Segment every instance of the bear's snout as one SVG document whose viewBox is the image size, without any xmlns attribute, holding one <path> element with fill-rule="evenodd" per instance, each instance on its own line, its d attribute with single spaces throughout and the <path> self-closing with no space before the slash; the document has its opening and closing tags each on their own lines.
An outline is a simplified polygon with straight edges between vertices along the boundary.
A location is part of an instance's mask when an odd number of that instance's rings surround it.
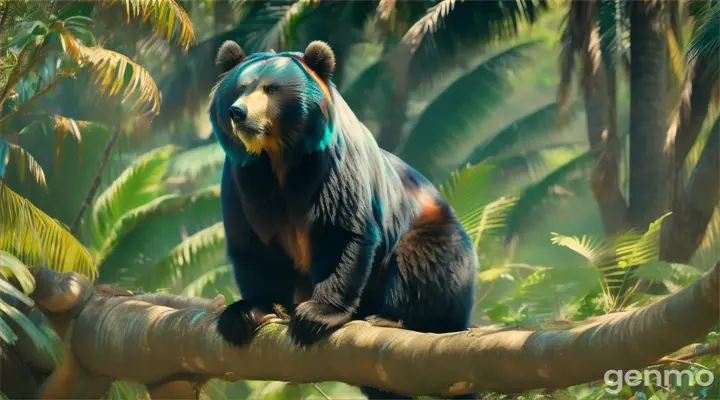
<svg viewBox="0 0 720 400">
<path fill-rule="evenodd" d="M 248 113 L 247 106 L 242 104 L 238 105 L 239 104 L 233 104 L 229 109 L 230 116 L 233 121 L 237 123 L 243 123 L 247 118 Z"/>
</svg>

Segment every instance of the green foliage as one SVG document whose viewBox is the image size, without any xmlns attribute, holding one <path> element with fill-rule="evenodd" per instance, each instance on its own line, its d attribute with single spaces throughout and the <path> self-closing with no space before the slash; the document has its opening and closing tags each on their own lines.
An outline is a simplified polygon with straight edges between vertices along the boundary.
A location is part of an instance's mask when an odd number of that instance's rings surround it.
<svg viewBox="0 0 720 400">
<path fill-rule="evenodd" d="M 526 65 L 528 60 L 524 53 L 538 45 L 537 40 L 519 44 L 504 50 L 482 62 L 471 71 L 452 83 L 425 108 L 410 131 L 407 141 L 399 156 L 423 174 L 428 174 L 433 170 L 435 158 L 452 143 L 456 143 L 477 132 L 475 129 L 479 121 L 488 116 L 495 108 L 499 107 L 511 89 L 510 80 L 510 73 Z"/>
<path fill-rule="evenodd" d="M 591 267 L 602 273 L 600 282 L 605 298 L 607 312 L 617 311 L 625 306 L 628 299 L 637 290 L 637 283 L 632 287 L 627 287 L 634 272 L 631 267 L 640 266 L 659 260 L 659 245 L 660 231 L 662 223 L 670 214 L 668 213 L 652 223 L 646 232 L 642 233 L 631 231 L 618 236 L 608 243 L 597 239 L 591 239 L 585 236 L 579 238 L 560 235 L 553 232 L 552 243 L 569 248 L 586 259 Z M 640 272 L 645 276 L 652 276 L 650 268 L 646 267 Z"/>
<path fill-rule="evenodd" d="M 65 227 L 56 220 L 50 217 L 27 200 L 16 193 L 0 181 L 0 237 L 0 249 L 11 252 L 26 264 L 33 266 L 43 266 L 55 269 L 59 271 L 75 271 L 90 277 L 96 276 L 96 269 L 88 251 Z"/>
<path fill-rule="evenodd" d="M 480 243 L 480 239 L 485 235 L 493 235 L 504 228 L 507 215 L 515 204 L 516 199 L 512 197 L 504 197 L 488 202 L 482 197 L 486 196 L 488 183 L 491 177 L 492 168 L 482 165 L 469 166 L 452 174 L 451 180 L 439 186 L 440 191 L 442 196 L 454 209 L 460 221 L 472 239 L 476 248 Z"/>
<path fill-rule="evenodd" d="M 18 339 L 18 329 L 22 330 L 23 334 L 27 335 L 41 350 L 50 356 L 55 365 L 59 364 L 62 358 L 60 340 L 50 326 L 36 323 L 25 314 L 35 304 L 28 296 L 35 288 L 34 278 L 22 262 L 11 254 L 0 250 L 0 299 L 0 344 L 13 345 Z M 12 278 L 21 286 L 22 291 L 18 290 L 9 282 Z"/>
<path fill-rule="evenodd" d="M 174 146 L 168 145 L 145 154 L 136 160 L 107 188 L 99 195 L 95 201 L 92 214 L 92 225 L 94 229 L 93 241 L 96 247 L 100 247 L 122 215 L 144 204 L 158 196 L 161 190 L 161 183 L 166 174 L 170 158 L 178 149 Z"/>
</svg>

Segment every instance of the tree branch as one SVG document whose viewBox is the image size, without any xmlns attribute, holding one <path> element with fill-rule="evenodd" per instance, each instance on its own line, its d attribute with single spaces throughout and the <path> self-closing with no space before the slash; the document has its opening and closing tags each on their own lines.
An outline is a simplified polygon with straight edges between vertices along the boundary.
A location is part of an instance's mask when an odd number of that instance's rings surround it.
<svg viewBox="0 0 720 400">
<path fill-rule="evenodd" d="M 720 199 L 720 117 L 714 123 L 710 134 L 682 195 L 676 205 L 662 233 L 661 259 L 670 262 L 685 263 L 689 261 L 703 240 L 709 222 Z"/>
<path fill-rule="evenodd" d="M 216 332 L 213 308 L 217 300 L 198 300 L 202 308 L 174 308 L 152 304 L 157 300 L 162 303 L 180 305 L 158 295 L 144 295 L 141 302 L 134 296 L 108 297 L 97 294 L 89 281 L 73 273 L 57 273 L 44 269 L 35 272 L 39 291 L 32 296 L 41 307 L 48 308 L 53 300 L 64 299 L 63 307 L 53 307 L 63 315 L 70 310 L 80 310 L 66 340 L 69 356 L 44 384 L 40 394 L 43 398 L 95 394 L 108 382 L 98 377 L 136 381 L 149 385 L 178 377 L 211 378 L 290 381 L 295 383 L 329 381 L 369 385 L 408 395 L 451 395 L 486 390 L 510 393 L 539 388 L 559 388 L 601 379 L 607 370 L 636 368 L 648 365 L 708 332 L 717 321 L 720 310 L 720 267 L 720 262 L 693 285 L 652 305 L 631 311 L 612 314 L 588 320 L 567 331 L 498 331 L 479 329 L 449 334 L 425 334 L 397 329 L 373 327 L 362 321 L 351 322 L 325 340 L 307 350 L 296 347 L 288 338 L 284 321 L 272 320 L 261 327 L 248 348 L 229 347 Z M 56 313 L 48 312 L 48 317 L 52 322 Z"/>
</svg>

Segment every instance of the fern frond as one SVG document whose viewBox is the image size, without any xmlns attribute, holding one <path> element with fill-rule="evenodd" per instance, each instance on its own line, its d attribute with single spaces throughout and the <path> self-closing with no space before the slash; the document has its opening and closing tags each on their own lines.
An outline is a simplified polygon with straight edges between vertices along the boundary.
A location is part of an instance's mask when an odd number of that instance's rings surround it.
<svg viewBox="0 0 720 400">
<path fill-rule="evenodd" d="M 74 271 L 93 279 L 96 275 L 97 271 L 88 251 L 65 227 L 36 207 L 29 201 L 16 193 L 0 181 L 0 249 L 5 250 L 15 255 L 24 263 L 31 266 L 44 266 L 60 271 Z"/>
<path fill-rule="evenodd" d="M 92 214 L 94 243 L 98 246 L 103 243 L 106 237 L 121 216 L 133 209 L 142 205 L 156 197 L 158 192 L 158 187 L 166 173 L 171 156 L 177 151 L 177 146 L 169 145 L 154 150 L 144 154 L 137 159 L 118 176 L 97 198 L 94 205 Z"/>
<path fill-rule="evenodd" d="M 160 109 L 160 94 L 156 84 L 147 70 L 123 55 L 99 46 L 88 47 L 83 44 L 67 31 L 62 31 L 60 36 L 64 51 L 77 61 L 87 65 L 95 77 L 95 83 L 99 85 L 101 93 L 113 96 L 121 93 L 123 86 L 126 86 L 123 92 L 123 103 L 129 99 L 131 95 L 138 93 L 138 100 L 132 105 L 133 109 L 143 102 L 148 103 L 150 107 L 149 112 L 157 114 Z M 126 84 L 126 77 L 129 74 Z"/>
<path fill-rule="evenodd" d="M 193 25 L 189 17 L 183 8 L 174 0 L 120 0 L 124 3 L 128 20 L 131 18 L 142 18 L 143 22 L 149 20 L 158 35 L 170 40 L 177 28 L 178 33 L 176 41 L 185 51 L 195 42 L 195 35 L 193 29 Z M 119 0 L 104 0 L 103 4 L 107 6 L 112 5 Z"/>
<path fill-rule="evenodd" d="M 18 145 L 0 139 L 0 155 L 4 153 L 4 149 L 7 149 L 7 155 L 4 160 L 0 159 L 1 167 L 0 165 L 0 170 L 3 170 L 9 159 L 15 159 L 19 177 L 21 181 L 24 180 L 26 167 L 37 183 L 45 189 L 47 186 L 45 176 L 43 169 L 30 153 Z"/>
<path fill-rule="evenodd" d="M 573 236 L 566 236 L 553 232 L 552 234 L 551 242 L 556 245 L 567 247 L 583 257 L 592 265 L 601 264 L 606 252 L 605 244 L 601 240 L 589 237 L 586 234 L 581 237 Z"/>
</svg>

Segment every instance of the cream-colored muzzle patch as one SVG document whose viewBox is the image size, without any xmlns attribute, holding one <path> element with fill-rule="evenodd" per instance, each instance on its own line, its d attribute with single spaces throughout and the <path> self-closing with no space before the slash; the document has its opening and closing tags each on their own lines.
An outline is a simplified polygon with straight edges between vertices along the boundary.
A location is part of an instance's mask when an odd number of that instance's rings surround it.
<svg viewBox="0 0 720 400">
<path fill-rule="evenodd" d="M 280 150 L 281 146 L 280 138 L 274 135 L 274 131 L 273 116 L 274 108 L 272 103 L 273 99 L 264 92 L 262 85 L 258 85 L 252 93 L 237 100 L 234 105 L 245 105 L 247 108 L 247 119 L 252 124 L 262 128 L 264 132 L 260 134 L 245 132 L 242 127 L 237 125 L 233 121 L 233 128 L 239 135 L 248 152 L 258 154 L 262 151 L 274 152 Z"/>
</svg>

